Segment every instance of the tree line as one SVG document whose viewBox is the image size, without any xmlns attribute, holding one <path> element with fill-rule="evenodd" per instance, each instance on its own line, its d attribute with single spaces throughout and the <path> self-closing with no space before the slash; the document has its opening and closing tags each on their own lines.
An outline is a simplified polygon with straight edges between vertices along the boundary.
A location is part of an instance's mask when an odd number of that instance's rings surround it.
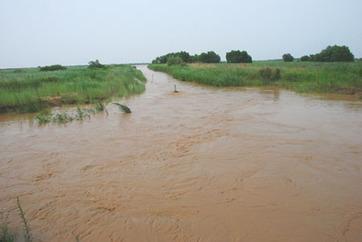
<svg viewBox="0 0 362 242">
<path fill-rule="evenodd" d="M 221 63 L 221 57 L 213 51 L 204 52 L 200 54 L 191 55 L 185 51 L 171 53 L 158 57 L 151 62 L 154 64 L 160 64 L 179 65 L 189 63 Z M 329 46 L 325 49 L 320 52 L 320 53 L 302 56 L 299 60 L 302 61 L 327 62 L 345 62 L 354 61 L 355 59 L 349 48 L 346 46 L 341 46 L 335 45 L 333 46 Z M 253 62 L 252 58 L 247 51 L 233 50 L 226 53 L 226 59 L 227 63 L 251 63 Z M 286 62 L 292 62 L 296 59 L 289 53 L 282 55 L 282 59 Z"/>
<path fill-rule="evenodd" d="M 313 54 L 309 55 L 305 55 L 300 58 L 300 61 L 307 62 L 305 61 L 318 62 L 352 62 L 355 60 L 354 56 L 350 50 L 348 46 L 341 46 L 336 45 L 332 46 L 329 46 L 321 51 L 320 53 Z M 282 57 L 285 62 L 293 62 L 295 59 L 292 55 L 288 53 L 289 54 L 284 54 Z"/>
<path fill-rule="evenodd" d="M 158 57 L 151 62 L 154 64 L 166 64 L 166 63 L 170 64 L 193 63 L 220 63 L 221 61 L 220 55 L 217 54 L 213 51 L 204 52 L 199 54 L 191 55 L 185 51 L 169 53 L 165 55 Z M 245 51 L 234 50 L 227 53 L 226 56 L 227 62 L 232 63 L 252 63 L 252 57 Z"/>
</svg>

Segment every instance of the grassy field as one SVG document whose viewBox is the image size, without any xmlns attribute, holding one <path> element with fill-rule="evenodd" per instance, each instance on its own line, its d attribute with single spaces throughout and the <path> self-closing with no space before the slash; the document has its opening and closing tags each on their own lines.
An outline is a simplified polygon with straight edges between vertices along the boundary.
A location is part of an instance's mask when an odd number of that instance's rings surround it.
<svg viewBox="0 0 362 242">
<path fill-rule="evenodd" d="M 328 63 L 306 62 L 297 62 L 287 63 L 280 61 L 258 61 L 251 64 L 203 64 L 175 65 L 171 66 L 159 64 L 148 65 L 152 70 L 165 72 L 180 80 L 187 81 L 191 81 L 204 84 L 222 87 L 225 86 L 276 86 L 300 92 L 311 93 L 336 93 L 356 95 L 362 99 L 362 62 L 346 63 Z"/>
<path fill-rule="evenodd" d="M 59 106 L 63 104 L 72 104 L 93 103 L 107 100 L 111 97 L 122 97 L 134 94 L 142 93 L 145 89 L 145 78 L 140 71 L 129 65 L 110 65 L 105 68 L 91 69 L 85 66 L 69 67 L 65 70 L 53 71 L 41 71 L 37 68 L 15 69 L 8 69 L 0 70 L 0 112 L 9 112 L 13 111 L 22 112 L 35 112 L 47 107 L 54 106 Z"/>
</svg>

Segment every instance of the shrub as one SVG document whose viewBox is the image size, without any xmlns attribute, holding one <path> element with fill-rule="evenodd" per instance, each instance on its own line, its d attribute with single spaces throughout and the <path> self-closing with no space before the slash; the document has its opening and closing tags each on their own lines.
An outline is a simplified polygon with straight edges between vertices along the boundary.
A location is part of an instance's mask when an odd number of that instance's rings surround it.
<svg viewBox="0 0 362 242">
<path fill-rule="evenodd" d="M 181 57 L 177 56 L 172 56 L 168 58 L 167 61 L 167 65 L 185 65 L 185 63 Z"/>
<path fill-rule="evenodd" d="M 87 64 L 89 64 L 88 68 L 105 68 L 105 65 L 101 64 L 98 59 L 94 61 L 91 61 Z"/>
<path fill-rule="evenodd" d="M 304 62 L 306 61 L 310 61 L 311 60 L 310 56 L 304 55 L 306 56 L 303 56 L 299 59 Z"/>
<path fill-rule="evenodd" d="M 198 58 L 199 61 L 205 63 L 219 63 L 221 59 L 219 55 L 217 55 L 214 51 L 210 51 L 206 53 L 201 53 Z"/>
<path fill-rule="evenodd" d="M 266 68 L 260 69 L 259 72 L 261 79 L 265 82 L 270 82 L 279 80 L 281 77 L 281 72 L 279 68 L 273 69 L 268 67 Z"/>
<path fill-rule="evenodd" d="M 293 62 L 294 60 L 294 58 L 291 54 L 287 53 L 286 55 L 285 53 L 282 57 L 284 62 Z"/>
<path fill-rule="evenodd" d="M 152 61 L 152 64 L 164 64 L 168 63 L 168 59 L 173 57 L 177 57 L 181 59 L 185 63 L 199 62 L 208 63 L 219 63 L 221 59 L 219 55 L 212 51 L 206 52 L 208 53 L 203 53 L 199 55 L 196 54 L 192 56 L 187 52 L 183 51 L 179 52 L 171 53 L 158 57 Z"/>
<path fill-rule="evenodd" d="M 238 50 L 236 51 L 234 50 L 227 53 L 226 54 L 226 59 L 228 63 L 252 63 L 252 58 L 246 51 L 242 51 Z"/>
<path fill-rule="evenodd" d="M 180 51 L 180 52 L 173 53 L 169 53 L 165 55 L 158 57 L 154 60 L 151 62 L 154 64 L 166 64 L 169 58 L 173 57 L 177 57 L 181 58 L 183 62 L 188 63 L 192 62 L 192 58 L 189 53 L 184 51 Z"/>
<path fill-rule="evenodd" d="M 346 46 L 339 46 L 335 45 L 333 46 L 329 46 L 325 49 L 320 52 L 320 53 L 313 55 L 311 55 L 311 60 L 313 61 L 326 62 L 350 62 L 354 61 L 354 56 L 351 52 L 349 48 Z"/>
<path fill-rule="evenodd" d="M 41 66 L 38 67 L 40 71 L 51 71 L 64 70 L 67 68 L 61 65 L 51 65 L 49 66 L 45 66 L 41 67 Z"/>
</svg>

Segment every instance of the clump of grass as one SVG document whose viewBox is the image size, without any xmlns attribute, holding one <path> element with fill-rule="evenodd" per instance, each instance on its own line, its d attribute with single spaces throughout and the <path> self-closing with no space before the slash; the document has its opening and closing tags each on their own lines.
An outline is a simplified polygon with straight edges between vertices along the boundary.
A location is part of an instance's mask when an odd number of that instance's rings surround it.
<svg viewBox="0 0 362 242">
<path fill-rule="evenodd" d="M 44 110 L 46 111 L 43 111 L 39 113 L 35 116 L 35 120 L 40 124 L 38 125 L 43 125 L 48 123 L 52 121 L 52 115 L 50 111 L 48 110 Z"/>
<path fill-rule="evenodd" d="M 94 109 L 95 112 L 105 112 L 108 117 L 108 110 L 107 110 L 105 105 L 101 102 L 97 102 Z"/>
<path fill-rule="evenodd" d="M 95 108 L 81 108 L 78 106 L 75 111 L 65 111 L 59 112 L 61 111 L 52 112 L 48 110 L 43 111 L 37 114 L 34 119 L 36 120 L 39 125 L 44 125 L 50 123 L 65 124 L 69 122 L 71 122 L 75 120 L 82 121 L 85 119 L 90 119 L 92 115 L 97 114 L 95 113 L 105 112 L 108 116 L 108 113 L 103 103 L 99 102 L 93 107 Z"/>
<path fill-rule="evenodd" d="M 90 114 L 88 113 L 91 112 L 87 109 L 82 109 L 78 106 L 76 110 L 76 114 L 75 119 L 78 120 L 84 120 L 86 118 L 90 118 Z"/>
<path fill-rule="evenodd" d="M 104 109 L 106 109 L 104 104 L 101 102 L 97 102 L 95 105 L 95 110 L 98 112 L 102 112 L 106 110 Z"/>
<path fill-rule="evenodd" d="M 25 216 L 25 214 L 22 208 L 19 197 L 17 197 L 17 205 L 19 212 L 21 218 L 24 226 L 24 238 L 25 242 L 31 242 L 32 240 L 32 238 L 29 225 L 28 226 L 28 222 Z"/>
<path fill-rule="evenodd" d="M 3 225 L 1 225 L 0 232 L 0 242 L 15 242 L 16 236 L 17 235 L 9 230 L 7 225 L 5 224 Z"/>
<path fill-rule="evenodd" d="M 0 242 L 13 242 L 17 241 L 17 234 L 9 229 L 7 219 L 4 219 L 3 214 L 4 213 L 0 213 L 0 219 L 1 217 L 0 226 Z M 25 216 L 25 213 L 21 205 L 19 197 L 17 197 L 17 206 L 21 220 L 22 220 L 24 232 L 24 239 L 20 241 L 28 242 L 32 242 L 33 240 L 29 224 Z M 78 242 L 80 241 L 79 235 L 75 235 L 75 240 Z"/>
<path fill-rule="evenodd" d="M 60 124 L 64 124 L 70 122 L 74 120 L 74 118 L 66 112 L 58 112 L 54 114 L 52 118 L 52 122 Z"/>
<path fill-rule="evenodd" d="M 259 70 L 259 72 L 260 76 L 264 83 L 268 83 L 279 80 L 281 77 L 281 73 L 279 68 L 274 69 L 267 67 L 268 68 L 263 68 Z"/>
<path fill-rule="evenodd" d="M 7 217 L 3 211 L 0 211 L 0 242 L 14 242 L 16 239 L 17 235 L 14 231 L 10 229 L 8 224 Z"/>
</svg>

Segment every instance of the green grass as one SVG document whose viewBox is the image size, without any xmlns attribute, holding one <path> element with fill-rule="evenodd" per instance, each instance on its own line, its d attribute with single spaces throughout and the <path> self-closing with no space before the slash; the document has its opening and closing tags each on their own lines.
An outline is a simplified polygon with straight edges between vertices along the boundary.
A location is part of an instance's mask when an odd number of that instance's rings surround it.
<svg viewBox="0 0 362 242">
<path fill-rule="evenodd" d="M 140 71 L 129 65 L 110 65 L 105 68 L 95 69 L 88 68 L 85 66 L 69 67 L 65 70 L 47 72 L 41 71 L 37 68 L 15 69 L 8 69 L 0 70 L 0 112 L 9 112 L 13 111 L 22 112 L 36 112 L 48 107 L 55 106 L 59 106 L 63 104 L 72 104 L 95 103 L 102 101 L 108 100 L 112 97 L 122 97 L 142 93 L 145 89 L 145 78 Z"/>
<path fill-rule="evenodd" d="M 78 106 L 75 110 L 69 109 L 66 111 L 52 111 L 48 109 L 46 109 L 38 113 L 34 118 L 36 122 L 40 125 L 44 125 L 50 123 L 65 124 L 69 122 L 71 122 L 75 120 L 80 121 L 82 121 L 86 119 L 91 119 L 91 116 L 96 114 L 97 113 L 103 112 L 107 114 L 108 116 L 108 112 L 104 104 L 100 102 L 99 102 L 94 105 L 94 108 L 81 108 Z"/>
<path fill-rule="evenodd" d="M 12 231 L 10 231 L 7 224 L 1 224 L 0 227 L 0 242 L 15 242 L 16 238 L 16 234 Z"/>
<path fill-rule="evenodd" d="M 344 63 L 327 63 L 305 62 L 297 62 L 287 63 L 280 61 L 260 61 L 250 64 L 193 64 L 185 66 L 170 66 L 159 64 L 153 64 L 148 66 L 153 70 L 167 73 L 180 80 L 185 81 L 191 81 L 204 84 L 221 87 L 228 86 L 276 86 L 293 90 L 298 92 L 313 93 L 331 93 L 352 94 L 357 95 L 362 99 L 362 62 Z M 271 68 L 274 72 L 279 68 L 281 77 L 276 80 L 264 80 L 262 73 L 264 68 Z"/>
</svg>

